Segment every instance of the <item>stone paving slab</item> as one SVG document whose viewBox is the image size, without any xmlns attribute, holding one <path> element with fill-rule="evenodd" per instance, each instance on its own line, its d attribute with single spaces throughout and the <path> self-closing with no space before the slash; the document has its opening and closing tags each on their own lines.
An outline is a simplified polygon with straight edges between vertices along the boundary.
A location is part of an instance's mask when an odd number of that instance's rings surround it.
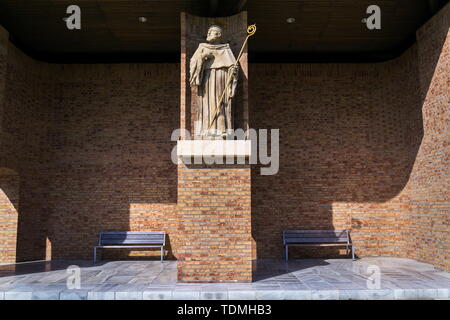
<svg viewBox="0 0 450 320">
<path fill-rule="evenodd" d="M 273 259 L 259 260 L 255 262 L 255 281 L 251 283 L 176 283 L 176 261 L 166 261 L 162 264 L 158 261 L 120 261 L 104 262 L 95 265 L 87 261 L 58 261 L 5 265 L 0 266 L 0 300 L 154 300 L 174 299 L 179 300 L 327 300 L 428 299 L 449 299 L 450 273 L 435 268 L 431 265 L 409 259 L 378 257 L 371 257 L 354 261 L 347 259 L 316 259 L 294 260 L 287 262 Z M 72 274 L 66 272 L 67 266 L 80 266 L 80 288 L 71 290 L 66 285 L 67 277 Z M 369 290 L 374 269 L 379 271 L 379 287 Z"/>
</svg>

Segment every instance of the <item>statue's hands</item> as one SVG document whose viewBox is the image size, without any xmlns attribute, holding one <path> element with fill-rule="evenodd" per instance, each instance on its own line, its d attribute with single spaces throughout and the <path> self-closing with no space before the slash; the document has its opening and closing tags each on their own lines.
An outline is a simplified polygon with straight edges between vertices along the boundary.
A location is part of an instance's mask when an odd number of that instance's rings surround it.
<svg viewBox="0 0 450 320">
<path fill-rule="evenodd" d="M 238 66 L 234 65 L 230 67 L 231 72 L 234 76 L 238 74 L 239 68 Z"/>
<path fill-rule="evenodd" d="M 212 58 L 215 56 L 211 53 L 202 53 L 201 56 L 203 60 L 207 60 Z"/>
</svg>

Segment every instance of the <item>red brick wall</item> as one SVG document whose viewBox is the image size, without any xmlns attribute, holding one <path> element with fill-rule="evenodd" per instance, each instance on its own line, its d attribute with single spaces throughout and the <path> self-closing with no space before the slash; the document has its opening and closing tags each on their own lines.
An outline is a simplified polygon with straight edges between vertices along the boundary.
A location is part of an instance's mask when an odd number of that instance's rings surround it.
<svg viewBox="0 0 450 320">
<path fill-rule="evenodd" d="M 423 121 L 423 136 L 409 181 L 407 190 L 410 196 L 410 205 L 407 211 L 408 220 L 411 222 L 408 240 L 411 249 L 410 256 L 416 259 L 423 260 L 450 271 L 450 140 L 450 42 L 450 4 L 445 9 L 441 10 L 435 17 L 421 28 L 417 34 L 418 69 L 420 77 L 420 98 Z"/>
<path fill-rule="evenodd" d="M 36 62 L 8 43 L 5 69 L 3 99 L 0 99 L 1 109 L 1 134 L 0 167 L 12 170 L 18 174 L 20 181 L 19 207 L 14 206 L 18 212 L 17 241 L 17 260 L 42 259 L 45 255 L 46 211 L 48 188 L 46 177 L 46 168 L 49 164 L 50 156 L 47 136 L 50 123 L 50 110 L 55 92 L 51 76 L 52 68 L 47 64 Z M 17 220 L 17 216 L 10 215 L 13 219 Z"/>
<path fill-rule="evenodd" d="M 280 173 L 275 176 L 260 176 L 258 167 L 252 170 L 252 224 L 258 257 L 282 257 L 281 230 L 290 228 L 307 229 L 351 228 L 358 256 L 384 255 L 416 258 L 449 270 L 449 186 L 448 181 L 449 153 L 448 26 L 449 5 L 418 32 L 418 43 L 394 61 L 374 64 L 251 65 L 250 74 L 255 81 L 250 83 L 251 125 L 257 128 L 280 128 Z M 298 250 L 291 255 L 299 257 L 326 256 L 339 253 L 322 249 Z"/>
<path fill-rule="evenodd" d="M 411 150 L 408 138 L 411 134 L 409 127 L 409 110 L 418 106 L 403 103 L 403 95 L 392 95 L 389 64 L 303 65 L 251 65 L 250 74 L 259 81 L 250 83 L 251 123 L 255 128 L 280 128 L 280 172 L 273 176 L 260 176 L 258 168 L 254 169 L 252 195 L 253 229 L 258 257 L 282 257 L 281 233 L 282 229 L 351 229 L 358 255 L 394 255 L 403 250 L 399 247 L 402 212 L 396 209 L 407 199 L 396 197 L 406 183 L 413 164 L 413 158 L 409 157 Z M 313 248 L 308 250 L 292 249 L 292 256 L 330 256 L 331 250 Z"/>
<path fill-rule="evenodd" d="M 91 258 L 93 246 L 98 240 L 98 233 L 102 231 L 123 230 L 164 230 L 169 233 L 169 241 L 173 245 L 176 233 L 176 201 L 177 167 L 171 162 L 170 155 L 173 144 L 170 140 L 171 131 L 178 126 L 179 81 L 178 74 L 179 66 L 175 64 L 128 64 L 124 65 L 60 65 L 59 101 L 55 108 L 50 144 L 53 151 L 52 165 L 49 171 L 49 234 L 53 258 Z M 126 252 L 106 250 L 104 257 L 125 257 Z M 160 252 L 136 251 L 131 255 L 158 255 Z"/>
<path fill-rule="evenodd" d="M 9 44 L 5 76 L 6 84 L 1 116 L 2 142 L 0 153 L 0 167 L 13 168 L 20 175 L 20 198 L 17 243 L 17 261 L 28 260 L 68 258 L 92 258 L 92 247 L 98 240 L 98 232 L 110 230 L 166 230 L 169 234 L 169 250 L 173 258 L 171 248 L 176 240 L 176 168 L 169 156 L 173 145 L 169 135 L 178 124 L 178 65 L 149 64 L 145 65 L 50 65 L 34 61 Z M 109 251 L 104 258 L 117 258 L 132 255 L 159 255 L 159 252 L 138 251 L 129 252 Z"/>
<path fill-rule="evenodd" d="M 17 173 L 14 170 L 6 168 L 7 164 L 6 158 L 3 151 L 0 154 L 0 264 L 5 263 L 11 263 L 16 261 L 17 232 L 18 216 L 19 194 L 19 181 Z M 7 64 L 9 40 L 9 35 L 7 31 L 0 26 L 0 146 L 4 145 L 7 139 L 2 121 L 4 113 L 5 93 L 5 89 L 7 73 Z"/>
<path fill-rule="evenodd" d="M 3 113 L 3 102 L 4 98 L 5 86 L 7 63 L 7 57 L 9 41 L 9 34 L 4 28 L 0 26 L 0 124 L 1 122 L 1 117 Z M 1 128 L 0 126 L 0 130 L 1 132 Z"/>
</svg>

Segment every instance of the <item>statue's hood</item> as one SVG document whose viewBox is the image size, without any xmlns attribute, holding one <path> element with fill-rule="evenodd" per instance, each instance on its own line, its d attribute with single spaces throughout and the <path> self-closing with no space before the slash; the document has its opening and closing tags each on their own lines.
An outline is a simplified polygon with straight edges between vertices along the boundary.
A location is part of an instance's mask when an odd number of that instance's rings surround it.
<svg viewBox="0 0 450 320">
<path fill-rule="evenodd" d="M 214 59 L 211 59 L 204 62 L 204 68 L 209 69 L 229 67 L 236 63 L 236 60 L 230 48 L 229 44 L 219 44 L 199 43 L 199 47 L 194 55 L 193 59 L 198 59 L 198 55 L 199 55 L 201 51 L 208 51 L 214 55 Z"/>
<path fill-rule="evenodd" d="M 199 45 L 200 47 L 204 47 L 213 50 L 228 49 L 230 48 L 228 43 L 222 44 L 216 44 L 204 43 L 200 43 Z"/>
</svg>

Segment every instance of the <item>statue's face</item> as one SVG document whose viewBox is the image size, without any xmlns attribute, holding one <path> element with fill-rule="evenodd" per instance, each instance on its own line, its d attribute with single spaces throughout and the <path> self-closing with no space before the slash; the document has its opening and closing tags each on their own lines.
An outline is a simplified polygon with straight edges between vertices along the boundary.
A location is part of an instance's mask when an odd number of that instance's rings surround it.
<svg viewBox="0 0 450 320">
<path fill-rule="evenodd" d="M 217 28 L 210 28 L 208 31 L 206 41 L 212 43 L 216 42 L 220 39 L 221 35 L 221 31 Z"/>
</svg>

